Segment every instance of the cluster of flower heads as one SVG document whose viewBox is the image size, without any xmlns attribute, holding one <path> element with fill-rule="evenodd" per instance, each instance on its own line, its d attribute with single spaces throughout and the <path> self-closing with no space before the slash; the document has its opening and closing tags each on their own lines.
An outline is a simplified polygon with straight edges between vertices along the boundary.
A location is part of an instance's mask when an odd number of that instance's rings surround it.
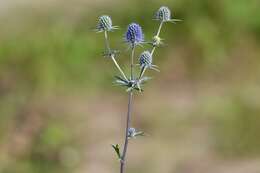
<svg viewBox="0 0 260 173">
<path fill-rule="evenodd" d="M 144 39 L 141 27 L 137 24 L 135 23 L 133 23 L 129 25 L 126 33 L 126 41 L 132 44 L 134 43 L 138 44 L 144 41 Z M 111 31 L 114 29 L 118 29 L 118 26 L 113 26 L 112 23 L 111 17 L 107 15 L 103 15 L 99 17 L 98 22 L 96 29 L 97 32 L 110 31 Z M 155 14 L 155 20 L 157 20 L 163 22 L 170 22 L 181 21 L 178 19 L 173 19 L 171 16 L 171 12 L 169 8 L 165 6 L 163 6 L 159 8 Z"/>
<path fill-rule="evenodd" d="M 161 39 L 159 35 L 163 24 L 167 22 L 171 22 L 173 23 L 180 20 L 172 19 L 171 12 L 168 7 L 162 6 L 157 11 L 155 14 L 155 20 L 158 20 L 160 23 L 158 30 L 155 36 L 153 37 L 151 42 L 145 42 L 144 35 L 142 29 L 140 25 L 136 23 L 132 23 L 128 25 L 126 32 L 124 36 L 124 40 L 129 46 L 132 50 L 131 63 L 131 76 L 128 78 L 123 71 L 117 62 L 115 58 L 119 52 L 110 48 L 108 40 L 108 32 L 112 31 L 119 28 L 117 26 L 113 26 L 112 21 L 110 17 L 106 15 L 99 17 L 98 22 L 96 29 L 97 32 L 104 32 L 105 36 L 106 46 L 107 49 L 103 55 L 104 56 L 112 59 L 115 65 L 121 74 L 121 76 L 115 76 L 116 79 L 115 82 L 118 85 L 126 87 L 127 92 L 135 90 L 139 91 L 143 91 L 142 87 L 144 83 L 152 78 L 144 76 L 145 71 L 149 69 L 159 71 L 157 66 L 153 64 L 153 54 L 156 48 L 163 44 Z M 139 56 L 139 61 L 138 65 L 140 66 L 140 72 L 139 76 L 134 77 L 133 72 L 134 63 L 133 60 L 134 54 L 134 50 L 136 46 L 144 44 L 145 43 L 149 43 L 147 44 L 152 45 L 152 49 L 143 51 Z M 127 125 L 127 133 L 126 139 L 132 139 L 137 137 L 147 135 L 143 132 L 139 131 L 132 127 L 128 128 Z M 124 154 L 126 153 L 121 153 L 119 144 L 112 145 L 112 146 L 116 153 L 119 160 L 123 163 L 124 159 Z"/>
<path fill-rule="evenodd" d="M 168 7 L 163 6 L 159 8 L 155 14 L 155 20 L 161 21 L 160 22 L 160 26 L 156 36 L 154 36 L 151 42 L 145 42 L 144 37 L 144 35 L 142 29 L 140 25 L 136 23 L 132 23 L 128 25 L 124 38 L 125 42 L 129 44 L 132 49 L 136 48 L 134 47 L 145 43 L 149 43 L 153 46 L 153 50 L 149 51 L 150 50 L 144 50 L 139 57 L 139 64 L 141 69 L 139 77 L 137 77 L 133 79 L 126 79 L 116 75 L 116 79 L 115 83 L 122 86 L 126 86 L 127 87 L 127 91 L 130 91 L 134 89 L 140 91 L 142 91 L 141 87 L 145 81 L 146 83 L 146 81 L 151 78 L 146 77 L 142 77 L 147 68 L 148 69 L 152 69 L 158 71 L 159 71 L 157 66 L 153 64 L 153 54 L 154 48 L 159 46 L 162 44 L 162 40 L 159 36 L 159 34 L 162 24 L 166 22 L 173 22 L 180 21 L 177 19 L 172 19 L 171 14 L 171 12 Z M 96 28 L 97 32 L 106 32 L 111 31 L 118 28 L 117 26 L 112 26 L 112 21 L 110 17 L 106 15 L 102 15 L 104 16 L 99 17 L 98 23 Z M 110 54 L 106 54 L 106 56 L 111 57 L 115 54 L 111 53 Z"/>
</svg>

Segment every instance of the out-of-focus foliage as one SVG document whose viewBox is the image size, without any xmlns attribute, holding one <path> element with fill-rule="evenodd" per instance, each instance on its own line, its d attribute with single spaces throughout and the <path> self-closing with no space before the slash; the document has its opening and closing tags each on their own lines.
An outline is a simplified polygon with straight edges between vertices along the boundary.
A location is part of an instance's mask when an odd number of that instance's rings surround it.
<svg viewBox="0 0 260 173">
<path fill-rule="evenodd" d="M 135 146 L 137 152 L 129 157 L 137 158 L 161 170 L 159 164 L 163 165 L 165 172 L 181 170 L 186 157 L 200 151 L 196 146 L 197 137 L 203 138 L 202 153 L 208 156 L 223 158 L 251 158 L 260 156 L 260 117 L 260 84 L 259 80 L 260 72 L 260 20 L 259 0 L 220 0 L 216 1 L 204 0 L 128 1 L 130 2 L 113 1 L 104 3 L 103 1 L 89 2 L 78 1 L 68 2 L 64 1 L 32 2 L 17 3 L 0 12 L 0 164 L 0 173 L 27 173 L 106 172 L 115 172 L 116 168 L 113 164 L 113 153 L 109 151 L 109 144 L 118 142 L 116 136 L 120 135 L 120 126 L 124 109 L 124 91 L 112 86 L 113 75 L 117 73 L 109 60 L 102 57 L 104 39 L 102 33 L 97 34 L 93 30 L 100 15 L 107 14 L 111 16 L 114 24 L 120 26 L 120 30 L 110 33 L 111 46 L 122 50 L 119 60 L 121 64 L 128 62 L 127 45 L 123 43 L 123 35 L 129 23 L 136 22 L 142 26 L 147 40 L 151 40 L 159 22 L 152 20 L 153 14 L 162 4 L 170 7 L 174 17 L 184 21 L 163 28 L 162 36 L 165 40 L 166 46 L 156 50 L 154 61 L 160 67 L 161 75 L 146 85 L 144 95 L 137 98 L 137 108 L 134 123 L 155 136 L 149 139 L 151 143 Z M 129 168 L 129 172 L 156 172 L 156 169 L 134 162 Z M 177 150 L 188 152 L 183 155 L 168 156 L 167 162 L 159 158 Z M 183 145 L 193 151 L 189 153 L 185 148 L 178 148 L 178 141 L 191 143 L 191 145 Z M 158 157 L 154 158 L 151 153 L 158 151 Z M 165 151 L 159 148 L 163 144 Z M 143 50 L 139 47 L 138 54 Z M 158 74 L 150 73 L 151 77 Z"/>
</svg>

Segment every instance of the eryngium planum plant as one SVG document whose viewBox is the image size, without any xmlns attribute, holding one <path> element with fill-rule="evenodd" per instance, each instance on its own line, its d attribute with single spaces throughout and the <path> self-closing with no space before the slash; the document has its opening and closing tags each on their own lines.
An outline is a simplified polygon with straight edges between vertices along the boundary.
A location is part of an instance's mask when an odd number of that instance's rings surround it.
<svg viewBox="0 0 260 173">
<path fill-rule="evenodd" d="M 136 23 L 132 23 L 128 25 L 124 38 L 124 40 L 129 46 L 131 50 L 130 57 L 130 76 L 126 75 L 117 62 L 116 58 L 120 52 L 117 50 L 111 49 L 109 44 L 108 33 L 114 30 L 119 28 L 112 25 L 112 19 L 107 15 L 103 15 L 99 17 L 98 23 L 96 29 L 97 32 L 103 32 L 104 34 L 106 50 L 102 54 L 112 60 L 118 70 L 120 75 L 115 76 L 115 84 L 126 88 L 126 90 L 128 93 L 128 107 L 126 120 L 125 137 L 124 141 L 123 150 L 121 150 L 120 145 L 116 144 L 112 145 L 120 162 L 120 173 L 124 173 L 125 169 L 126 161 L 126 157 L 128 146 L 129 139 L 133 139 L 139 136 L 143 136 L 144 132 L 136 130 L 135 128 L 131 127 L 131 122 L 132 106 L 134 91 L 144 92 L 142 88 L 144 83 L 150 79 L 150 77 L 145 76 L 145 70 L 152 70 L 159 71 L 158 66 L 153 64 L 153 56 L 155 49 L 163 44 L 162 39 L 159 37 L 163 24 L 169 22 L 174 23 L 181 20 L 171 18 L 171 12 L 168 7 L 162 6 L 156 11 L 154 19 L 160 22 L 159 27 L 156 33 L 150 42 L 145 42 L 142 27 Z M 139 57 L 139 62 L 137 65 L 135 62 L 135 50 L 136 46 L 143 44 L 147 44 L 151 45 L 151 49 L 143 51 Z M 134 76 L 134 66 L 135 68 L 138 64 L 140 68 L 138 76 Z"/>
</svg>

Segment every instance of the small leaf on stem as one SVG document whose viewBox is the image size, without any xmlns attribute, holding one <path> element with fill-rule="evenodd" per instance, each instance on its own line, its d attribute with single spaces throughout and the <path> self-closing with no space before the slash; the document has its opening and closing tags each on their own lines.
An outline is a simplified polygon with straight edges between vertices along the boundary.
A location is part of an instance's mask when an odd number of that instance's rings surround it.
<svg viewBox="0 0 260 173">
<path fill-rule="evenodd" d="M 120 159 L 121 160 L 120 148 L 119 144 L 112 144 L 112 146 L 116 153 L 119 160 Z"/>
</svg>

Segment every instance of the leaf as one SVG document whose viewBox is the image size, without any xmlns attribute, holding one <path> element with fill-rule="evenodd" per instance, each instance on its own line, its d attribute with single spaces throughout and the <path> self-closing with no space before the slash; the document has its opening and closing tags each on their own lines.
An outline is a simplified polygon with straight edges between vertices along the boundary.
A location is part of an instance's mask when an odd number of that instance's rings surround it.
<svg viewBox="0 0 260 173">
<path fill-rule="evenodd" d="M 112 146 L 116 153 L 118 157 L 118 159 L 121 159 L 120 149 L 119 144 L 114 145 L 116 144 L 112 144 Z"/>
</svg>

